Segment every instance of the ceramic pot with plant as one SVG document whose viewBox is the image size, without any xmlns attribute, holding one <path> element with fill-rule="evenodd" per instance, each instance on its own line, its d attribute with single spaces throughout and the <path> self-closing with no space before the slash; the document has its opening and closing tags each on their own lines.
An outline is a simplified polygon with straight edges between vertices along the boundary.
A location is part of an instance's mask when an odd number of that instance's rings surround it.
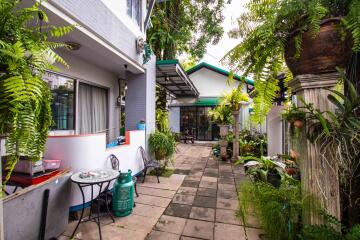
<svg viewBox="0 0 360 240">
<path fill-rule="evenodd" d="M 284 120 L 288 121 L 291 124 L 296 128 L 299 129 L 301 129 L 304 123 L 306 117 L 306 113 L 302 110 L 294 105 L 292 105 L 289 109 L 282 114 Z"/>
</svg>

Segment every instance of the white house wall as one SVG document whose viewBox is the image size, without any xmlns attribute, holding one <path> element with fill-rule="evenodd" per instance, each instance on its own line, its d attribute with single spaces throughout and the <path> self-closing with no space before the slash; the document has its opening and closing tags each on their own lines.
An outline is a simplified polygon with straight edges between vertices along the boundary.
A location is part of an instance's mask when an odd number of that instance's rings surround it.
<svg viewBox="0 0 360 240">
<path fill-rule="evenodd" d="M 119 129 L 119 122 L 120 108 L 116 106 L 116 99 L 118 95 L 118 79 L 116 75 L 83 59 L 72 54 L 68 51 L 62 51 L 60 54 L 65 60 L 69 64 L 69 68 L 59 64 L 56 66 L 60 69 L 60 73 L 63 73 L 75 79 L 75 80 L 96 86 L 108 89 L 108 115 L 109 113 L 108 122 L 108 127 L 113 135 L 115 129 Z M 79 129 L 79 125 L 76 121 L 76 129 Z M 77 97 L 75 97 L 76 101 L 76 106 L 78 106 L 77 101 Z"/>
<path fill-rule="evenodd" d="M 282 147 L 283 143 L 283 136 L 282 131 L 283 127 L 282 124 L 281 111 L 282 113 L 284 107 L 282 106 L 273 106 L 271 110 L 267 116 L 266 122 L 267 128 L 268 153 L 269 157 L 277 154 L 281 154 L 283 151 Z"/>
<path fill-rule="evenodd" d="M 227 85 L 227 76 L 218 73 L 214 71 L 210 70 L 206 68 L 201 68 L 201 69 L 189 75 L 190 78 L 193 83 L 198 90 L 200 94 L 199 98 L 200 97 L 218 97 L 222 96 L 223 93 L 230 91 L 235 87 L 238 87 L 239 81 L 234 81 L 231 85 Z"/>
</svg>

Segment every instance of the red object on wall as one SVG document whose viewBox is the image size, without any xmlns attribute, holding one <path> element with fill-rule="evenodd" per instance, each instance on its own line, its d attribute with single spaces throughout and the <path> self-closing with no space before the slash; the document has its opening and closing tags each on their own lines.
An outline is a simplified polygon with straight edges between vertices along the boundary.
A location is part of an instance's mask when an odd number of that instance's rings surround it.
<svg viewBox="0 0 360 240">
<path fill-rule="evenodd" d="M 19 185 L 23 187 L 25 187 L 38 184 L 43 182 L 67 170 L 56 170 L 58 171 L 47 172 L 43 174 L 37 174 L 33 176 L 23 174 L 13 173 L 10 178 L 9 181 L 14 184 Z"/>
</svg>

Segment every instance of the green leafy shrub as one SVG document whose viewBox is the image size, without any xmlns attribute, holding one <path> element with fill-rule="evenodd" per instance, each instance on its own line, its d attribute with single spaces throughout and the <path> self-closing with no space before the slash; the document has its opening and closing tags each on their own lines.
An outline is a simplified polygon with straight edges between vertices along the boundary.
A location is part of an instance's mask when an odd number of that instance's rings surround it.
<svg viewBox="0 0 360 240">
<path fill-rule="evenodd" d="M 245 156 L 250 155 L 254 156 L 259 157 L 263 155 L 266 156 L 267 154 L 267 139 L 266 134 L 264 134 L 257 132 L 252 132 L 248 130 L 242 130 L 239 135 L 240 143 L 239 141 L 240 147 L 240 152 L 241 156 Z"/>
<path fill-rule="evenodd" d="M 213 109 L 208 112 L 208 117 L 215 123 L 223 125 L 227 125 L 231 124 L 233 120 L 231 108 L 227 105 L 223 104 L 221 104 L 217 106 Z"/>
<path fill-rule="evenodd" d="M 149 147 L 151 152 L 154 153 L 156 160 L 165 160 L 170 161 L 175 152 L 176 148 L 176 141 L 174 135 L 169 132 L 161 132 L 157 130 L 155 132 L 150 134 L 148 142 L 149 143 Z"/>
<path fill-rule="evenodd" d="M 72 31 L 73 26 L 58 27 L 47 24 L 48 18 L 44 11 L 42 11 L 37 1 L 33 6 L 26 8 L 19 8 L 20 0 L 0 0 L 0 14 L 1 18 L 0 41 L 0 135 L 6 137 L 6 145 L 7 163 L 6 167 L 8 179 L 14 167 L 20 156 L 30 160 L 39 160 L 43 154 L 49 128 L 53 124 L 51 111 L 52 95 L 47 85 L 41 78 L 47 69 L 54 69 L 51 60 L 67 65 L 61 57 L 55 53 L 55 49 L 63 47 L 67 47 L 67 45 L 60 42 L 55 42 L 56 39 L 63 36 Z M 42 28 L 38 21 L 42 22 Z M 35 23 L 39 25 L 30 26 Z"/>
</svg>

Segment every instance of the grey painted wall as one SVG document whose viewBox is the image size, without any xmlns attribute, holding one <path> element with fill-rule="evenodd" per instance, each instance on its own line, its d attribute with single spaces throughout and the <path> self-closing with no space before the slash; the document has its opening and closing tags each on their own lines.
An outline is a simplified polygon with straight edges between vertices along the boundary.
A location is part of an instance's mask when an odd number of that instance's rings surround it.
<svg viewBox="0 0 360 240">
<path fill-rule="evenodd" d="M 39 239 L 40 220 L 41 218 L 43 195 L 46 188 L 50 190 L 49 202 L 47 214 L 46 234 L 45 239 L 58 236 L 64 231 L 68 224 L 69 206 L 69 198 L 71 187 L 70 177 L 72 173 L 67 174 L 59 177 L 56 177 L 44 184 L 35 185 L 19 191 L 18 195 L 14 194 L 9 196 L 3 200 L 4 218 L 5 240 L 35 240 Z"/>
<path fill-rule="evenodd" d="M 180 107 L 169 107 L 169 122 L 170 128 L 173 132 L 180 133 Z"/>
<path fill-rule="evenodd" d="M 146 129 L 147 135 L 152 132 L 155 128 L 155 97 L 156 65 L 155 67 L 156 61 L 154 56 L 149 62 L 147 66 L 145 74 L 137 74 L 127 73 L 127 87 L 125 105 L 125 130 L 132 130 L 136 129 L 136 124 L 142 119 L 146 119 Z"/>
<path fill-rule="evenodd" d="M 135 45 L 136 37 L 126 26 L 106 5 L 99 0 L 53 0 L 52 3 L 53 3 L 81 23 L 81 25 L 85 26 L 101 37 L 120 51 L 140 63 L 142 60 L 141 56 L 137 55 Z M 119 0 L 124 1 L 126 0 Z"/>
</svg>

